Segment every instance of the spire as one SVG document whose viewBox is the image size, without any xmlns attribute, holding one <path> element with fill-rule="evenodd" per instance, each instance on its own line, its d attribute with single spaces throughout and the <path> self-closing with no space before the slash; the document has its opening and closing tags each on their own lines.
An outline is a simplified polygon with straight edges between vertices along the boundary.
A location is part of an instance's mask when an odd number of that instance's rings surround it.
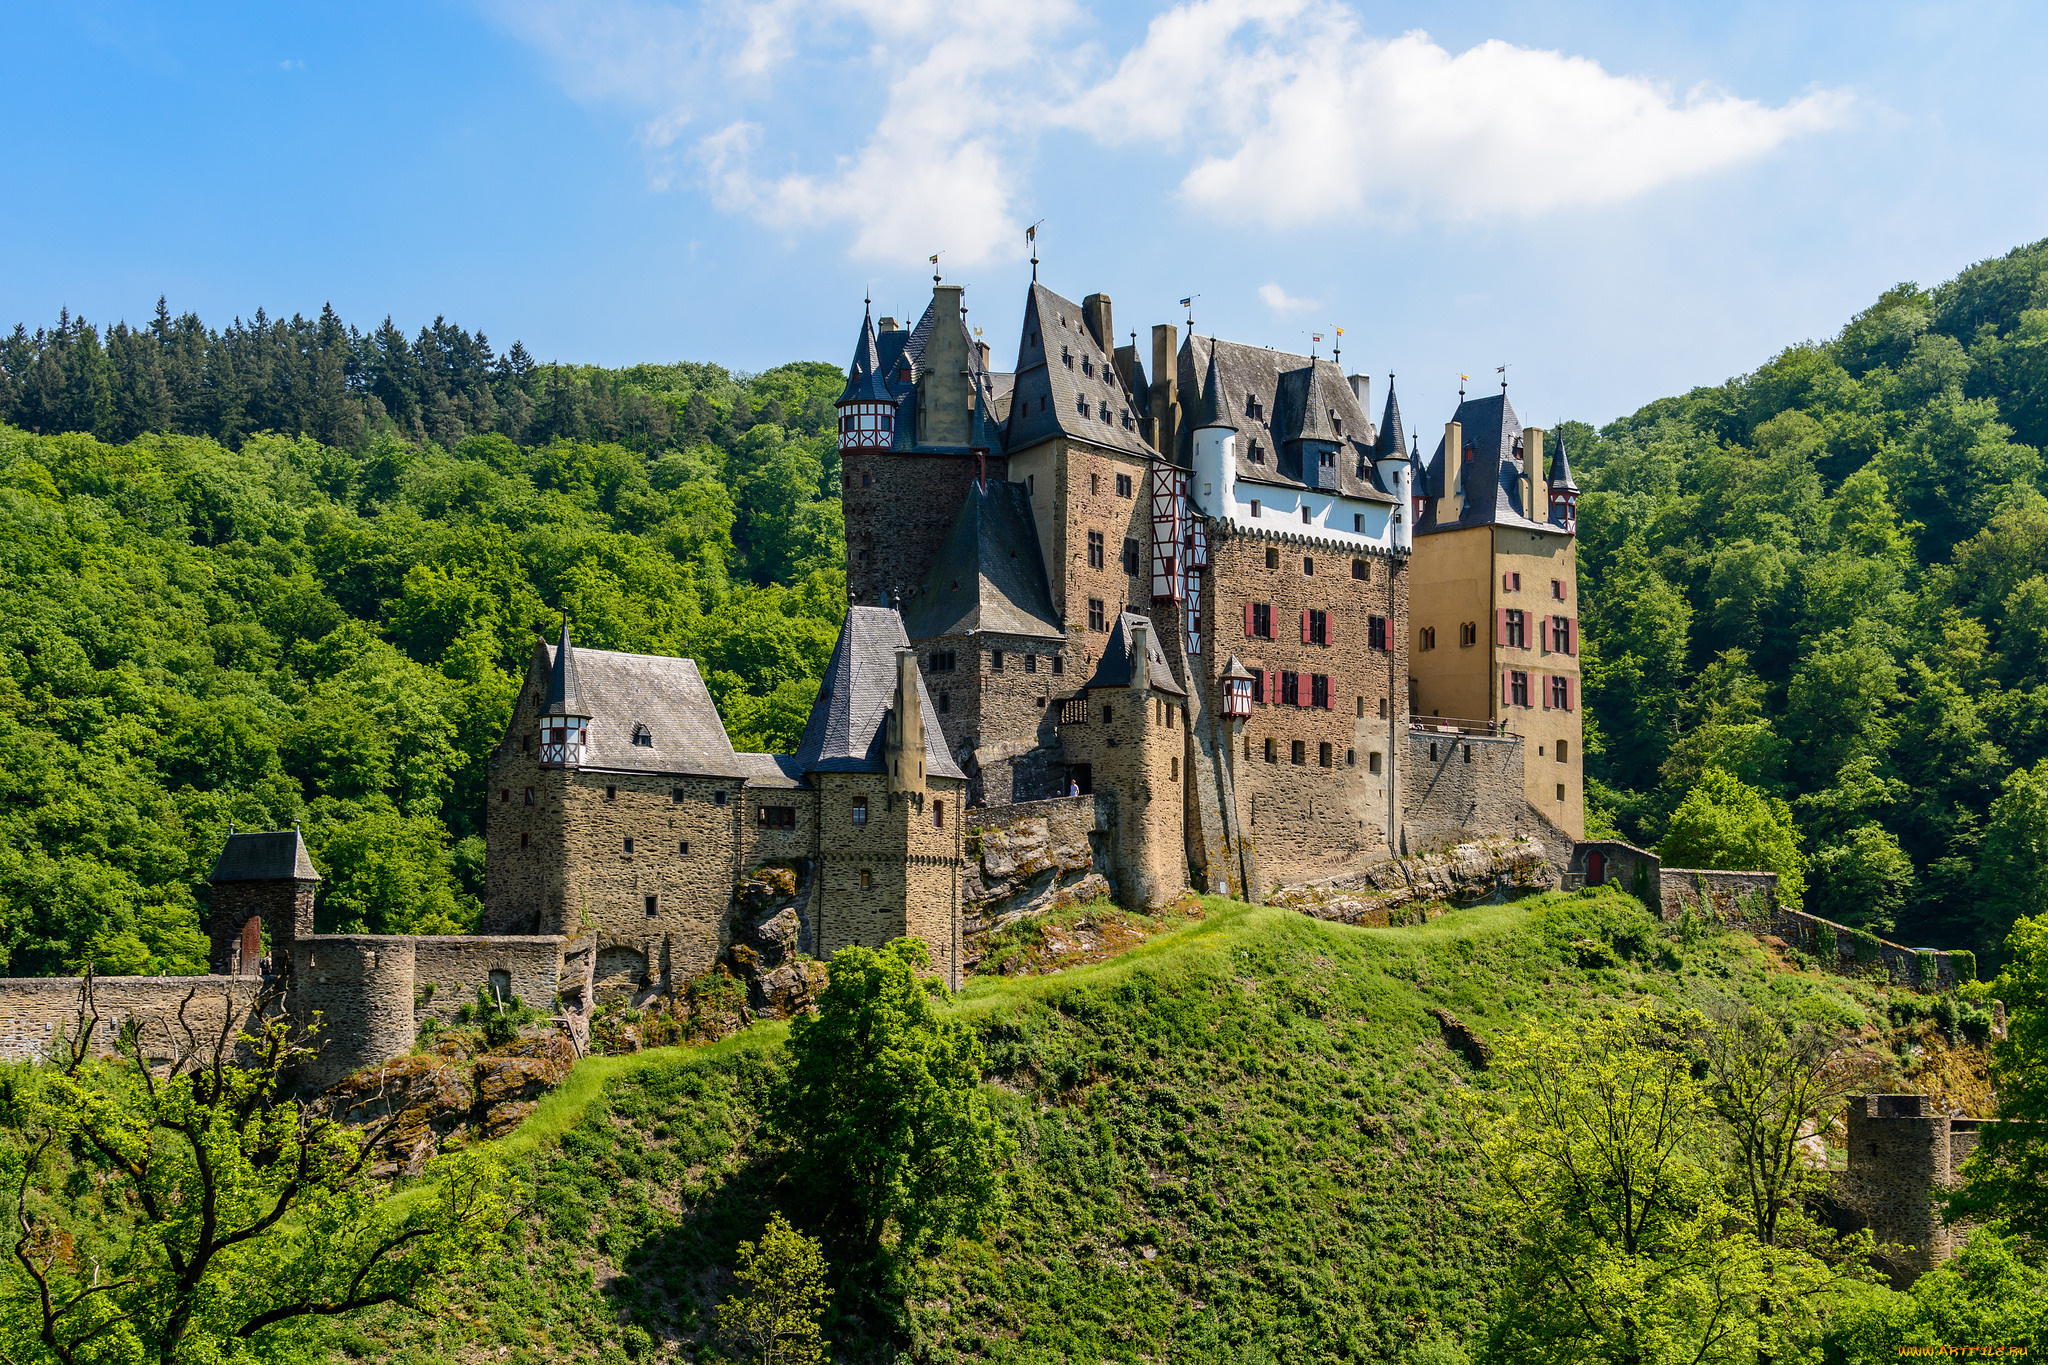
<svg viewBox="0 0 2048 1365">
<path fill-rule="evenodd" d="M 1575 493 L 1579 491 L 1571 473 L 1563 430 L 1559 428 L 1555 431 L 1556 440 L 1548 482 L 1550 488 Z"/>
<path fill-rule="evenodd" d="M 1394 375 L 1390 373 L 1385 405 L 1375 452 L 1376 460 L 1401 459 L 1404 455 L 1403 446 L 1408 444 L 1404 430 L 1395 390 Z"/>
<path fill-rule="evenodd" d="M 543 718 L 553 716 L 587 718 L 580 696 L 580 687 L 574 651 L 570 636 L 568 615 L 564 612 L 560 640 L 551 668 L 547 694 L 540 714 Z"/>
<path fill-rule="evenodd" d="M 849 366 L 847 381 L 837 402 L 843 404 L 854 402 L 889 402 L 893 400 L 888 391 L 882 371 L 877 338 L 872 319 L 871 300 L 867 306 L 852 362 Z"/>
<path fill-rule="evenodd" d="M 1215 345 L 1212 341 L 1196 419 L 1190 430 L 1213 428 L 1237 430 L 1237 425 L 1227 410 L 1218 376 Z"/>
<path fill-rule="evenodd" d="M 1323 392 L 1321 363 L 1312 357 L 1304 385 L 1299 429 L 1291 435 L 1295 439 L 1334 442 L 1339 438 L 1331 419 L 1331 406 Z"/>
</svg>

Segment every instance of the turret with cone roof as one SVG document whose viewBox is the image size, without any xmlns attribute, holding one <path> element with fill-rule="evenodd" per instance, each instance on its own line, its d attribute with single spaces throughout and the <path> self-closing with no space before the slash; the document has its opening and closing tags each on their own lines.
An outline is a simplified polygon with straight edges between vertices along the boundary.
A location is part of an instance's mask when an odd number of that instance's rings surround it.
<svg viewBox="0 0 2048 1365">
<path fill-rule="evenodd" d="M 1564 433 L 1561 427 L 1556 433 L 1556 441 L 1547 483 L 1549 492 L 1549 522 L 1568 531 L 1575 531 L 1576 505 L 1580 490 L 1574 479 L 1570 468 Z"/>
<path fill-rule="evenodd" d="M 590 714 L 584 707 L 567 612 L 562 619 L 559 643 L 552 659 L 547 690 L 539 715 L 542 737 L 540 758 L 544 765 L 575 766 L 582 761 Z"/>
<path fill-rule="evenodd" d="M 1199 403 L 1191 430 L 1221 429 L 1235 431 L 1239 428 L 1222 397 L 1217 368 L 1216 350 L 1211 346 Z"/>
</svg>

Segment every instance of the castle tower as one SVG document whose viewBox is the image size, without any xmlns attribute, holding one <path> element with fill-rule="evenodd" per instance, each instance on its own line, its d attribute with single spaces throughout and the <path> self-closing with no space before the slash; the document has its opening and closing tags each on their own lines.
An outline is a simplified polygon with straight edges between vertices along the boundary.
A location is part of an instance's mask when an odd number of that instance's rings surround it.
<svg viewBox="0 0 2048 1365">
<path fill-rule="evenodd" d="M 1561 528 L 1568 534 L 1575 534 L 1576 507 L 1580 491 L 1572 476 L 1563 435 L 1560 430 L 1548 480 L 1548 519 L 1550 523 Z"/>
<path fill-rule="evenodd" d="M 1538 504 L 1531 465 L 1540 465 L 1545 434 L 1541 428 L 1524 428 L 1504 393 L 1461 402 L 1424 474 L 1417 479 L 1423 511 L 1414 529 L 1410 671 L 1419 723 L 1455 722 L 1471 729 L 1517 736 L 1523 744 L 1524 793 L 1529 805 L 1574 839 L 1583 837 L 1583 765 L 1574 520 L 1566 510 L 1576 499 L 1560 442 L 1547 508 Z"/>
<path fill-rule="evenodd" d="M 211 895 L 210 970 L 216 975 L 259 976 L 268 936 L 267 955 L 280 971 L 291 963 L 292 944 L 312 935 L 315 888 L 321 879 L 314 867 L 297 827 L 290 831 L 230 833 L 210 877 Z"/>
<path fill-rule="evenodd" d="M 539 715 L 541 731 L 540 763 L 543 768 L 577 768 L 584 760 L 590 714 L 584 709 L 575 654 L 570 638 L 568 620 L 565 612 L 558 646 L 549 675 L 548 687 Z"/>
<path fill-rule="evenodd" d="M 1373 463 L 1383 489 L 1398 500 L 1399 506 L 1395 514 L 1395 547 L 1401 550 L 1413 550 L 1413 524 L 1419 514 L 1413 495 L 1413 473 L 1394 385 L 1394 378 L 1390 373 L 1387 397 L 1373 455 Z"/>
</svg>

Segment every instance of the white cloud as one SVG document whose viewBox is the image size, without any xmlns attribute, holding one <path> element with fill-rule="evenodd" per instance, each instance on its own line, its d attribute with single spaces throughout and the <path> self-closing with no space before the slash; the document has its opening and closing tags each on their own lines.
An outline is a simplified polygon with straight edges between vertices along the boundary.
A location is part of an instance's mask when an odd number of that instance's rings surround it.
<svg viewBox="0 0 2048 1365">
<path fill-rule="evenodd" d="M 1276 282 L 1270 282 L 1260 287 L 1258 294 L 1262 301 L 1276 313 L 1283 314 L 1312 310 L 1319 306 L 1317 301 L 1292 297 Z"/>
<path fill-rule="evenodd" d="M 1065 129 L 1106 145 L 1151 147 L 1180 160 L 1180 197 L 1194 213 L 1277 228 L 1346 219 L 1456 222 L 1541 215 L 1569 205 L 1607 205 L 1760 158 L 1793 139 L 1845 123 L 1853 107 L 1845 92 L 1817 91 L 1775 106 L 1703 87 L 1680 94 L 1644 76 L 1612 74 L 1587 58 L 1489 40 L 1456 55 L 1417 31 L 1386 39 L 1367 34 L 1345 0 L 1189 0 L 1157 15 L 1136 47 L 1108 58 L 1072 35 L 1083 13 L 1077 0 L 966 6 L 931 0 L 741 0 L 693 9 L 659 0 L 483 0 L 511 31 L 549 56 L 572 96 L 632 109 L 654 186 L 698 185 L 721 207 L 780 230 L 842 229 L 854 258 L 908 265 L 941 248 L 960 267 L 1021 253 L 1020 192 L 1028 194 L 1040 130 Z M 806 83 L 829 67 L 873 72 L 858 108 L 812 108 Z M 803 140 L 834 148 L 822 166 L 789 145 L 789 124 L 808 119 Z"/>
</svg>

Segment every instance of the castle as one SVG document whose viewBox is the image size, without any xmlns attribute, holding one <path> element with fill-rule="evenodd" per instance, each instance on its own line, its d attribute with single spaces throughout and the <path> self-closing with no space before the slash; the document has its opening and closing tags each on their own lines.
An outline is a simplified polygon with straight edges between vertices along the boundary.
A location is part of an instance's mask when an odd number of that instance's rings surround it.
<svg viewBox="0 0 2048 1365">
<path fill-rule="evenodd" d="M 1537 839 L 1557 876 L 1570 875 L 1583 820 L 1573 479 L 1563 446 L 1520 424 L 1505 394 L 1461 401 L 1429 455 L 1405 428 L 1391 381 L 1375 422 L 1369 380 L 1325 359 L 1153 327 L 1149 379 L 1135 337 L 1119 347 L 1106 295 L 1074 303 L 1034 281 L 1025 296 L 1013 372 L 998 372 L 967 322 L 962 289 L 939 282 L 915 327 L 864 314 L 837 409 L 850 607 L 795 753 L 736 753 L 694 661 L 577 648 L 570 625 L 535 646 L 510 721 L 489 760 L 486 898 L 479 934 L 453 937 L 313 934 L 315 872 L 296 833 L 232 835 L 213 876 L 212 966 L 227 1010 L 271 980 L 291 1014 L 326 1018 L 321 1078 L 407 1050 L 424 1016 L 448 1016 L 482 992 L 558 1003 L 574 1028 L 606 993 L 642 999 L 711 969 L 744 937 L 825 958 L 842 946 L 919 937 L 944 981 L 960 985 L 989 906 L 1031 878 L 1087 872 L 1074 891 L 1154 908 L 1192 889 L 1259 899 L 1275 886 L 1344 880 L 1400 856 L 1486 835 Z M 34 1056 L 67 1021 L 55 983 L 0 1019 L 0 1051 Z M 102 982 L 114 1014 L 162 1020 L 174 979 Z M 741 900 L 767 869 L 784 893 L 768 930 Z M 1020 856 L 1012 825 L 1056 846 Z"/>
</svg>

